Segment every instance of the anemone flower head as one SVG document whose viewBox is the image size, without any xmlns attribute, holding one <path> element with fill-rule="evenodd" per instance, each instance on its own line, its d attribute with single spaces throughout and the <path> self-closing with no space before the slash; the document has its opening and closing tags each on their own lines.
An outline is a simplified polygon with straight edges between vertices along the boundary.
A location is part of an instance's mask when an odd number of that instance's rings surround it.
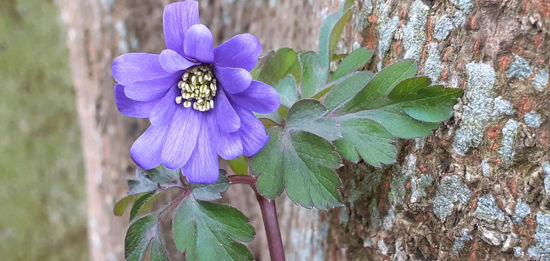
<svg viewBox="0 0 550 261">
<path fill-rule="evenodd" d="M 261 45 L 256 37 L 250 34 L 239 34 L 214 48 L 212 32 L 200 22 L 197 1 L 185 1 L 171 4 L 165 7 L 163 18 L 164 32 L 166 47 L 160 54 L 132 53 L 123 54 L 115 59 L 112 66 L 113 76 L 117 83 L 114 88 L 116 103 L 120 112 L 130 117 L 141 118 L 149 118 L 151 125 L 134 143 L 130 151 L 131 158 L 143 169 L 152 169 L 162 164 L 171 169 L 180 169 L 190 182 L 207 184 L 216 182 L 219 174 L 218 155 L 227 160 L 231 160 L 242 155 L 251 156 L 257 153 L 266 143 L 268 139 L 263 125 L 252 112 L 267 113 L 275 111 L 279 105 L 279 96 L 272 87 L 264 83 L 252 80 L 250 72 L 255 66 L 262 51 Z"/>
</svg>

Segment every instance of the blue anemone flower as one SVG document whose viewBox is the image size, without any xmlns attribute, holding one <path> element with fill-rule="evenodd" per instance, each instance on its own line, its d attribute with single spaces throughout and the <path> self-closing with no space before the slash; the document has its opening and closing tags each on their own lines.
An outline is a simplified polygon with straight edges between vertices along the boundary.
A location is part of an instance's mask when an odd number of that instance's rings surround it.
<svg viewBox="0 0 550 261">
<path fill-rule="evenodd" d="M 207 184 L 216 182 L 219 174 L 218 155 L 227 160 L 235 159 L 241 155 L 254 156 L 268 141 L 264 126 L 252 112 L 267 113 L 275 111 L 279 106 L 279 96 L 275 89 L 265 83 L 253 80 L 250 72 L 256 65 L 262 50 L 261 44 L 256 37 L 250 34 L 238 34 L 214 49 L 212 32 L 199 21 L 198 1 L 185 1 L 171 4 L 165 7 L 163 18 L 165 43 L 167 48 L 159 54 L 137 53 L 128 53 L 115 58 L 112 67 L 112 74 L 117 83 L 114 88 L 116 103 L 120 112 L 129 117 L 142 118 L 149 118 L 151 125 L 134 143 L 130 151 L 130 155 L 137 165 L 144 169 L 152 169 L 162 164 L 171 169 L 181 168 L 182 174 L 186 176 L 189 182 Z"/>
</svg>

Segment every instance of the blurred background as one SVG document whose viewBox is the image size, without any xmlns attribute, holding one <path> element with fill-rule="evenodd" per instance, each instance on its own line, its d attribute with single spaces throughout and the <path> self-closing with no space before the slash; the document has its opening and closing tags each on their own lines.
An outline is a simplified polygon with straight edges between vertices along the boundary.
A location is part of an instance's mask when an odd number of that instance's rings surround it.
<svg viewBox="0 0 550 261">
<path fill-rule="evenodd" d="M 51 0 L 0 0 L 0 191 L 0 255 L 2 260 L 88 260 L 86 226 L 85 183 L 80 134 L 75 103 L 75 95 L 68 63 L 69 53 L 65 43 L 66 34 L 61 20 L 59 6 Z"/>
</svg>

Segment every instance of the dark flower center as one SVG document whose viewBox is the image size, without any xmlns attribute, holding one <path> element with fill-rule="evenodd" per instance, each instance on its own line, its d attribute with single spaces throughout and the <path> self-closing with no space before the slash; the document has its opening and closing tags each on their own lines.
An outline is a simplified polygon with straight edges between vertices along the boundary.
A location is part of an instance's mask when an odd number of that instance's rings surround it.
<svg viewBox="0 0 550 261">
<path fill-rule="evenodd" d="M 214 108 L 214 97 L 216 96 L 217 86 L 217 80 L 214 75 L 210 66 L 206 65 L 199 65 L 191 68 L 184 73 L 178 83 L 178 87 L 181 91 L 181 95 L 176 97 L 175 100 L 177 104 L 183 104 L 184 107 L 188 108 L 192 106 L 195 110 L 204 112 Z"/>
</svg>

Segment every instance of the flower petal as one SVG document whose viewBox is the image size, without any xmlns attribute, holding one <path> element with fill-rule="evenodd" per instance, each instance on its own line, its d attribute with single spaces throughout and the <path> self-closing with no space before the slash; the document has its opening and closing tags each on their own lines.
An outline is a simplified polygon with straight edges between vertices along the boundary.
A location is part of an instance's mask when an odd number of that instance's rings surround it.
<svg viewBox="0 0 550 261">
<path fill-rule="evenodd" d="M 179 89 L 174 87 L 167 91 L 165 95 L 157 104 L 152 110 L 149 116 L 149 119 L 152 125 L 161 126 L 165 125 L 169 125 L 178 106 L 175 101 L 175 97 L 179 95 Z"/>
<path fill-rule="evenodd" d="M 232 160 L 242 155 L 243 153 L 243 145 L 240 136 L 238 132 L 233 132 L 229 133 L 219 130 L 218 133 L 218 137 L 216 146 L 218 154 L 225 160 Z"/>
<path fill-rule="evenodd" d="M 250 87 L 246 91 L 236 94 L 228 95 L 233 104 L 238 104 L 246 109 L 260 113 L 270 113 L 278 109 L 280 104 L 280 100 L 279 95 L 275 89 L 268 85 L 262 82 L 256 81 L 252 81 Z"/>
<path fill-rule="evenodd" d="M 233 94 L 239 93 L 245 91 L 250 85 L 252 81 L 252 77 L 250 73 L 246 70 L 241 68 L 231 68 L 225 67 L 215 66 L 215 70 L 214 72 L 216 77 L 227 92 Z"/>
<path fill-rule="evenodd" d="M 239 106 L 234 106 L 237 112 L 241 119 L 241 128 L 238 132 L 242 140 L 243 150 L 243 155 L 250 157 L 254 155 L 260 151 L 265 145 L 269 139 L 266 133 L 265 128 L 261 121 L 255 117 L 255 115 L 250 111 Z"/>
<path fill-rule="evenodd" d="M 240 118 L 235 111 L 233 107 L 227 98 L 223 90 L 219 89 L 216 97 L 214 110 L 216 118 L 216 122 L 222 131 L 229 132 L 234 132 L 238 130 L 241 126 Z"/>
<path fill-rule="evenodd" d="M 127 97 L 124 92 L 125 86 L 119 84 L 115 84 L 114 88 L 114 92 L 115 100 L 117 107 L 121 113 L 129 117 L 140 118 L 145 118 L 149 117 L 150 113 L 160 100 L 153 100 L 144 102 L 138 101 L 133 100 Z"/>
<path fill-rule="evenodd" d="M 175 73 L 163 78 L 145 81 L 135 82 L 124 86 L 126 87 L 124 90 L 126 96 L 134 100 L 143 101 L 147 101 L 157 99 L 163 97 L 168 89 L 176 84 L 181 75 L 179 73 Z"/>
<path fill-rule="evenodd" d="M 159 61 L 163 69 L 168 72 L 175 72 L 184 70 L 196 64 L 186 59 L 179 54 L 174 51 L 169 49 L 166 49 L 161 52 L 159 59 Z"/>
<path fill-rule="evenodd" d="M 210 114 L 206 115 L 200 130 L 195 148 L 191 156 L 187 162 L 182 168 L 182 173 L 186 176 L 188 181 L 192 183 L 209 184 L 214 183 L 218 180 L 219 174 L 219 166 L 217 152 L 215 147 L 216 141 L 216 137 L 212 130 L 215 129 L 214 115 Z"/>
<path fill-rule="evenodd" d="M 253 34 L 240 34 L 233 37 L 217 47 L 214 51 L 214 55 L 217 66 L 218 65 L 226 67 L 243 68 L 249 71 L 253 69 L 258 62 L 258 58 L 262 51 L 262 46 L 258 39 Z"/>
<path fill-rule="evenodd" d="M 112 74 L 114 79 L 119 83 L 126 85 L 135 82 L 156 79 L 168 76 L 170 73 L 166 72 L 161 66 L 159 62 L 159 55 L 146 53 L 127 53 L 115 58 L 112 65 Z"/>
<path fill-rule="evenodd" d="M 161 156 L 163 165 L 171 169 L 181 168 L 189 159 L 195 147 L 197 136 L 202 124 L 203 118 L 201 113 L 189 108 L 180 107 L 176 109 L 170 125 L 166 135 L 166 140 L 163 147 Z"/>
<path fill-rule="evenodd" d="M 205 26 L 201 24 L 196 24 L 189 28 L 186 34 L 186 40 L 184 43 L 184 47 L 185 55 L 191 58 L 197 59 L 198 61 L 206 63 L 211 63 L 214 57 L 213 46 L 213 37 L 211 31 Z"/>
<path fill-rule="evenodd" d="M 194 25 L 200 23 L 198 2 L 194 1 L 186 1 L 182 2 L 178 2 L 167 5 L 164 10 L 163 19 L 163 24 L 166 47 L 175 51 L 180 54 L 184 54 L 184 38 L 189 28 Z"/>
<path fill-rule="evenodd" d="M 167 126 L 161 126 L 159 127 L 151 125 L 133 144 L 130 151 L 130 155 L 135 162 L 140 167 L 144 169 L 151 169 L 156 167 L 160 165 L 161 161 L 161 153 L 167 128 Z"/>
</svg>

